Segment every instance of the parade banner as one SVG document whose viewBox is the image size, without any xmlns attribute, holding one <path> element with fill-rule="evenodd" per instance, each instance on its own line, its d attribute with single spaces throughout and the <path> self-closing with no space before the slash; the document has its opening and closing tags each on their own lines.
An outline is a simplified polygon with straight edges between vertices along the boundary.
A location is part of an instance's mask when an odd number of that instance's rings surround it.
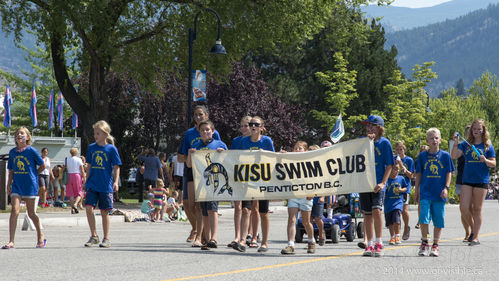
<svg viewBox="0 0 499 281">
<path fill-rule="evenodd" d="M 267 151 L 231 150 L 219 152 L 207 150 L 200 150 L 192 154 L 195 195 L 196 201 L 219 201 L 263 199 L 267 200 L 297 198 L 353 193 L 372 192 L 376 184 L 374 149 L 373 142 L 367 138 L 363 138 L 340 143 L 327 148 L 308 152 L 296 153 L 276 153 Z"/>
</svg>

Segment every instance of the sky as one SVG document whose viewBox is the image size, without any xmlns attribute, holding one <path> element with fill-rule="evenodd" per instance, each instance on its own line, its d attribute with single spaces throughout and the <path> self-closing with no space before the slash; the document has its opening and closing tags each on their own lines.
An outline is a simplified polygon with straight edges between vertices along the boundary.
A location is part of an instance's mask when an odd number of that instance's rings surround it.
<svg viewBox="0 0 499 281">
<path fill-rule="evenodd" d="M 437 5 L 442 3 L 452 1 L 450 0 L 396 0 L 390 5 L 396 6 L 414 8 L 429 7 Z"/>
</svg>

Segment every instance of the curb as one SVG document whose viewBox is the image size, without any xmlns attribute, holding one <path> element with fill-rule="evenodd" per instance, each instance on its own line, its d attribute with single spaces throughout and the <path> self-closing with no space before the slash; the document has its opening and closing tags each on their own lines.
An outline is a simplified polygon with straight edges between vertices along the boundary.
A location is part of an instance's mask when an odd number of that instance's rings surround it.
<svg viewBox="0 0 499 281">
<path fill-rule="evenodd" d="M 38 214 L 42 225 L 42 227 L 47 226 L 88 226 L 87 218 L 85 217 L 43 217 L 43 215 Z M 120 215 L 110 215 L 110 223 L 124 223 L 125 221 L 124 216 Z M 17 221 L 17 228 L 22 228 L 24 220 L 25 214 L 20 214 Z M 5 228 L 9 228 L 9 219 L 0 219 L 0 227 Z M 101 226 L 102 222 L 99 215 L 96 215 L 96 225 Z"/>
</svg>

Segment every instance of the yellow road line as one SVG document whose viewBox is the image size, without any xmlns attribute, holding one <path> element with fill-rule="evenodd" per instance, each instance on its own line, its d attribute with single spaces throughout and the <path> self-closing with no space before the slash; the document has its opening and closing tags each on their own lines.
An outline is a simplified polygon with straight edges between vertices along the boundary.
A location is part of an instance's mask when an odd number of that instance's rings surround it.
<svg viewBox="0 0 499 281">
<path fill-rule="evenodd" d="M 316 262 L 335 259 L 351 256 L 358 255 L 362 255 L 363 251 L 361 252 L 356 252 L 347 254 L 310 259 L 272 265 L 258 267 L 243 269 L 231 271 L 223 272 L 209 274 L 190 276 L 164 280 L 162 281 L 168 281 L 189 280 L 203 278 L 234 274 L 248 272 L 284 267 L 300 264 L 303 264 Z M 412 247 L 421 245 L 418 243 L 411 244 L 407 244 L 402 246 L 397 246 L 383 249 L 386 251 L 397 250 Z M 490 236 L 499 235 L 499 232 L 493 232 L 495 233 L 481 234 L 480 233 L 480 237 L 485 237 Z M 446 240 L 440 240 L 440 242 L 447 242 L 456 240 L 460 240 L 463 238 L 453 238 Z"/>
</svg>

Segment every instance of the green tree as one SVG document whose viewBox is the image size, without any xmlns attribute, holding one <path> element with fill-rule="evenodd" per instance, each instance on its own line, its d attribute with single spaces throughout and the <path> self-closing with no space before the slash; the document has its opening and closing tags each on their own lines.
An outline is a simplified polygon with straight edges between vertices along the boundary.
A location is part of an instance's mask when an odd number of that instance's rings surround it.
<svg viewBox="0 0 499 281">
<path fill-rule="evenodd" d="M 469 90 L 470 96 L 477 97 L 480 101 L 479 103 L 485 112 L 485 115 L 480 118 L 488 120 L 488 127 L 491 139 L 494 144 L 497 137 L 497 130 L 491 130 L 491 125 L 495 127 L 495 128 L 499 128 L 499 87 L 498 80 L 497 76 L 487 71 L 478 79 L 474 81 L 472 86 Z"/>
<path fill-rule="evenodd" d="M 376 111 L 375 112 L 385 117 L 386 136 L 394 143 L 398 141 L 404 141 L 409 150 L 408 155 L 415 156 L 419 149 L 419 144 L 424 137 L 423 130 L 428 128 L 427 119 L 432 113 L 426 107 L 426 102 L 428 97 L 424 89 L 431 80 L 438 76 L 431 69 L 435 62 L 426 62 L 421 65 L 416 65 L 413 69 L 412 80 L 406 80 L 398 70 L 394 72 L 392 79 L 392 83 L 385 86 L 384 89 L 389 95 L 387 107 L 389 109 L 384 112 Z"/>
<path fill-rule="evenodd" d="M 321 122 L 323 127 L 327 130 L 331 130 L 338 115 L 346 116 L 346 109 L 352 100 L 358 97 L 358 96 L 355 86 L 357 73 L 355 70 L 347 71 L 347 62 L 341 53 L 339 52 L 334 54 L 334 59 L 336 63 L 334 70 L 329 70 L 324 73 L 322 72 L 317 72 L 316 76 L 320 83 L 327 87 L 326 96 L 324 101 L 329 108 L 325 111 L 312 110 L 311 112 L 315 118 Z"/>
<path fill-rule="evenodd" d="M 154 88 L 158 70 L 178 66 L 185 66 L 187 59 L 187 28 L 193 25 L 194 15 L 208 7 L 215 9 L 220 14 L 223 24 L 223 41 L 229 55 L 225 58 L 209 58 L 205 53 L 213 44 L 216 32 L 215 18 L 207 13 L 201 14 L 197 28 L 198 33 L 194 56 L 195 68 L 206 68 L 207 64 L 213 70 L 229 68 L 227 61 L 239 58 L 249 50 L 256 48 L 272 49 L 277 45 L 284 46 L 303 38 L 309 38 L 322 27 L 336 6 L 344 5 L 345 1 L 335 0 L 323 1 L 319 0 L 303 1 L 294 0 L 278 1 L 249 1 L 241 0 L 207 1 L 116 0 L 66 1 L 22 0 L 0 2 L 3 29 L 8 32 L 14 32 L 17 40 L 21 39 L 23 28 L 29 28 L 35 31 L 38 41 L 44 44 L 50 54 L 57 83 L 69 103 L 75 110 L 79 116 L 85 129 L 85 135 L 90 134 L 92 122 L 101 119 L 107 119 L 109 111 L 109 89 L 104 88 L 106 77 L 111 72 L 127 71 L 145 87 Z M 89 88 L 87 93 L 76 93 L 69 70 L 72 64 L 88 75 Z M 69 62 L 64 49 L 78 47 L 77 59 Z M 346 3 L 353 5 L 358 5 L 371 1 L 363 0 L 351 0 Z"/>
<path fill-rule="evenodd" d="M 456 85 L 457 93 L 458 96 L 462 96 L 466 95 L 465 87 L 464 86 L 464 82 L 462 78 L 460 78 L 457 83 Z"/>
</svg>

